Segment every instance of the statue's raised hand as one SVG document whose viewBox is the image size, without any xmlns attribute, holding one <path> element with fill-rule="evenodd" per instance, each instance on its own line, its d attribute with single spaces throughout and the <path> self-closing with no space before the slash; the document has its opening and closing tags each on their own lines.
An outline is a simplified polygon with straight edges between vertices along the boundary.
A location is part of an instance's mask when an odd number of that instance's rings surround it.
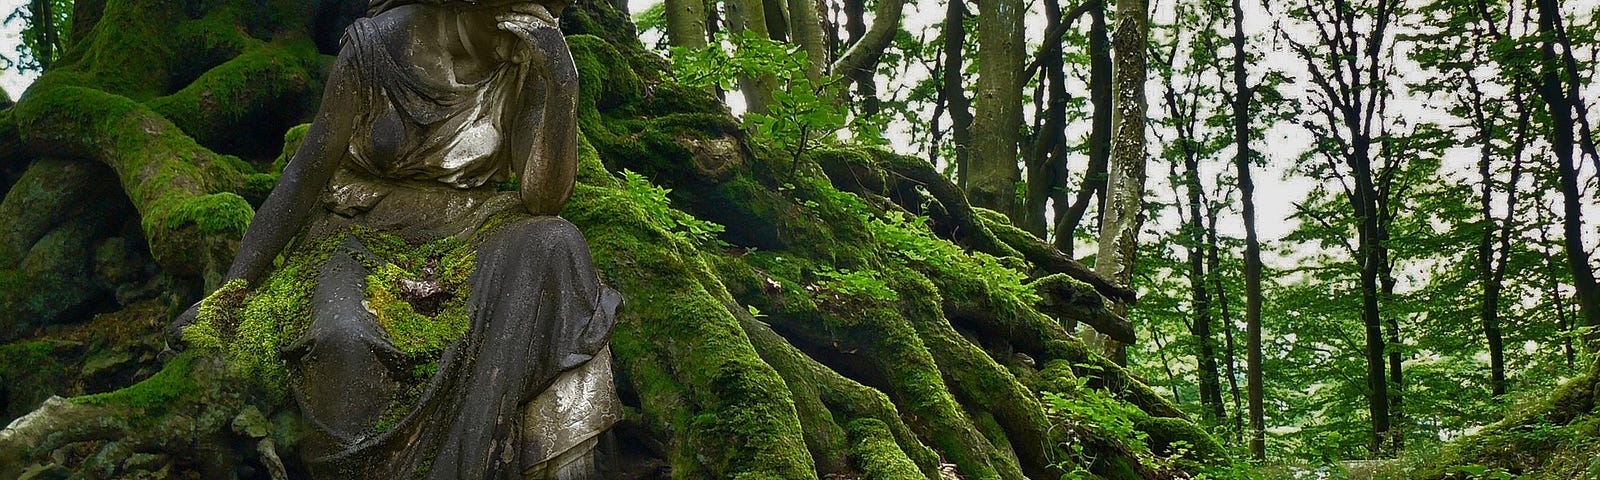
<svg viewBox="0 0 1600 480">
<path fill-rule="evenodd" d="M 496 16 L 496 26 L 501 30 L 511 33 L 523 41 L 523 45 L 507 57 L 507 60 L 516 63 L 533 62 L 537 64 L 546 61 L 549 57 L 549 49 L 557 47 L 551 43 L 551 38 L 562 39 L 559 29 L 558 10 L 554 12 L 544 4 L 528 2 L 509 5 L 507 11 Z M 564 42 L 560 42 L 559 46 L 565 48 Z"/>
</svg>

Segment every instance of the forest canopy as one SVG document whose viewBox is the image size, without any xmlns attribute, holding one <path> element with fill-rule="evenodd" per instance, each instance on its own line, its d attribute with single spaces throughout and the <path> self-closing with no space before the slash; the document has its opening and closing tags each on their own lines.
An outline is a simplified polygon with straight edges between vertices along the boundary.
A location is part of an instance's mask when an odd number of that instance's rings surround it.
<svg viewBox="0 0 1600 480">
<path fill-rule="evenodd" d="M 603 279 L 629 299 L 612 342 L 626 419 L 615 431 L 639 478 L 1463 478 L 1600 479 L 1600 294 L 1593 256 L 1600 243 L 1600 150 L 1594 128 L 1600 4 L 1554 0 L 1381 0 L 1261 2 L 1253 0 L 811 0 L 581 0 L 560 19 L 579 72 L 579 185 L 562 215 L 584 231 Z M 366 12 L 366 0 L 26 0 L 8 15 L 22 33 L 1 51 L 0 66 L 37 80 L 0 104 L 0 423 L 0 478 L 299 478 L 300 424 L 276 366 L 280 333 L 249 326 L 289 324 L 305 310 L 293 254 L 279 260 L 287 272 L 251 290 L 221 284 L 245 229 L 307 132 L 345 27 Z M 200 299 L 225 322 L 200 345 L 177 352 L 162 331 L 177 313 Z M 426 261 L 454 261 L 401 241 L 385 248 Z M 394 337 L 443 346 L 435 330 L 389 330 Z M 446 320 L 395 303 L 417 326 Z M 422 275 L 396 269 L 385 282 Z"/>
</svg>

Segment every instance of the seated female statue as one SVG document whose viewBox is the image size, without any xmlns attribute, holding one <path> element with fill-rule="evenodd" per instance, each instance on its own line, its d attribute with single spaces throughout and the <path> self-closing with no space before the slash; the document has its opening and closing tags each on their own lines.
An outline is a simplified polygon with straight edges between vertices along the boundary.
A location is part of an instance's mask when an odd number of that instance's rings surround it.
<svg viewBox="0 0 1600 480">
<path fill-rule="evenodd" d="M 291 394 L 314 431 L 306 452 L 308 469 L 318 478 L 589 478 L 596 475 L 595 438 L 617 420 L 617 402 L 610 380 L 608 341 L 621 296 L 599 283 L 586 243 L 576 227 L 556 216 L 572 192 L 576 170 L 576 68 L 555 19 L 563 6 L 516 0 L 371 0 L 369 15 L 348 28 L 316 118 L 278 183 L 248 229 L 227 277 L 256 288 L 273 271 L 275 259 L 298 246 L 360 228 L 417 244 L 455 237 L 474 250 L 466 303 L 467 331 L 446 348 L 418 398 L 411 365 L 402 357 L 364 295 L 373 267 L 389 261 L 354 235 L 345 235 L 318 268 L 305 332 L 281 348 Z M 416 402 L 397 419 L 379 420 L 409 390 Z M 178 318 L 180 328 L 196 320 L 197 307 Z"/>
</svg>

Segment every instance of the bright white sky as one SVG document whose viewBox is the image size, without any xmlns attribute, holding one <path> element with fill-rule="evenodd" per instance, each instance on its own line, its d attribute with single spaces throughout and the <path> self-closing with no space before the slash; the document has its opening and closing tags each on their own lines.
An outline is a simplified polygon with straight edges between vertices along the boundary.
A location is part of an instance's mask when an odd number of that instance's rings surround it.
<svg viewBox="0 0 1600 480">
<path fill-rule="evenodd" d="M 31 81 L 35 75 L 31 74 L 26 76 L 20 75 L 13 70 L 0 73 L 0 88 L 4 89 L 12 99 L 17 98 Z M 8 56 L 13 56 L 17 46 L 20 44 L 19 33 L 21 27 L 20 22 L 0 26 L 0 52 Z M 0 20 L 4 18 L 17 8 L 25 4 L 25 0 L 0 0 Z"/>
</svg>

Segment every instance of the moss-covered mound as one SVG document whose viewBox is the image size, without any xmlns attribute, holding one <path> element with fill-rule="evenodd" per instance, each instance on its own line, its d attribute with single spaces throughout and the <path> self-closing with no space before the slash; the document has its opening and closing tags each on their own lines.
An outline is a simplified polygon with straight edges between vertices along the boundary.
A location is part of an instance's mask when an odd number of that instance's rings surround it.
<svg viewBox="0 0 1600 480">
<path fill-rule="evenodd" d="M 1598 366 L 1589 373 L 1562 384 L 1548 398 L 1515 409 L 1507 418 L 1472 435 L 1449 444 L 1441 454 L 1413 471 L 1411 478 L 1430 480 L 1441 479 L 1498 478 L 1493 475 L 1506 474 L 1530 480 L 1600 479 L 1600 410 L 1596 410 L 1596 400 L 1600 393 L 1600 376 L 1596 376 Z"/>
</svg>

